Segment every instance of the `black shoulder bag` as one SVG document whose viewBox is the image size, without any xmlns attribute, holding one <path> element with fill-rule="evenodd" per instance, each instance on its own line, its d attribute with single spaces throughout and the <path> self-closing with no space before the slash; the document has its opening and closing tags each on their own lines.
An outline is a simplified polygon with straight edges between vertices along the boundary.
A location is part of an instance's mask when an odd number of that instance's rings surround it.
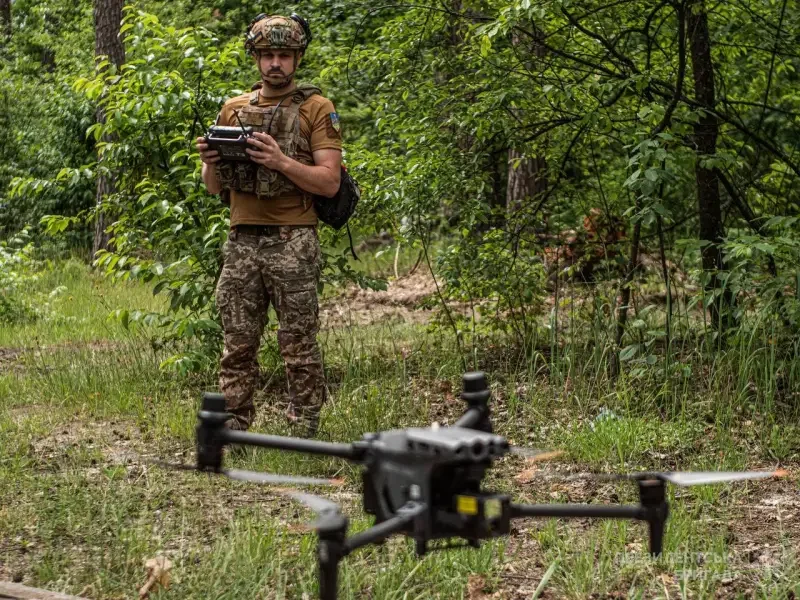
<svg viewBox="0 0 800 600">
<path fill-rule="evenodd" d="M 337 230 L 347 225 L 347 229 L 351 252 L 355 259 L 359 260 L 353 248 L 352 236 L 349 228 L 348 221 L 353 214 L 361 195 L 361 190 L 357 183 L 348 172 L 343 164 L 341 170 L 340 186 L 335 196 L 330 198 L 318 195 L 313 195 L 313 203 L 318 216 L 321 221 Z"/>
<path fill-rule="evenodd" d="M 348 172 L 345 166 L 342 166 L 340 184 L 339 188 L 335 196 L 331 198 L 317 195 L 313 196 L 314 207 L 320 220 L 337 230 L 345 226 L 354 212 L 361 195 L 360 187 Z"/>
</svg>

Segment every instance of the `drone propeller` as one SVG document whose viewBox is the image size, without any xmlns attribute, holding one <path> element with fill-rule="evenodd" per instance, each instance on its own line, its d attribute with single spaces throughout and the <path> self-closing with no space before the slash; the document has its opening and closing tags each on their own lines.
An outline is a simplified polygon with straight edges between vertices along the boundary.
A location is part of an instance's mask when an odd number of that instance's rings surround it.
<svg viewBox="0 0 800 600">
<path fill-rule="evenodd" d="M 343 481 L 335 479 L 327 479 L 298 476 L 256 472 L 236 469 L 221 470 L 219 474 L 234 480 L 269 485 L 323 486 L 341 486 Z M 199 470 L 195 465 L 180 463 L 172 463 L 161 461 L 153 461 L 153 463 L 164 468 L 175 470 L 202 472 L 208 472 Z"/>
<path fill-rule="evenodd" d="M 753 471 L 731 472 L 719 471 L 697 472 L 687 471 L 665 472 L 602 473 L 587 473 L 565 474 L 543 471 L 533 468 L 522 471 L 517 478 L 517 482 L 525 484 L 535 481 L 567 482 L 578 481 L 594 481 L 601 482 L 659 480 L 682 487 L 740 481 L 787 477 L 790 473 L 781 469 L 773 471 Z"/>
<path fill-rule="evenodd" d="M 346 529 L 347 525 L 347 519 L 341 514 L 341 510 L 339 505 L 325 498 L 311 494 L 289 490 L 277 490 L 281 493 L 305 505 L 317 515 L 317 519 L 307 527 L 318 532 L 325 531 L 333 531 Z"/>
<path fill-rule="evenodd" d="M 682 487 L 731 482 L 787 477 L 789 474 L 787 470 L 779 469 L 774 471 L 697 471 L 653 472 L 613 473 L 589 473 L 569 475 L 555 478 L 568 481 L 583 480 L 606 481 L 632 481 L 659 480 Z M 543 474 L 547 477 L 554 478 L 549 474 Z"/>
<path fill-rule="evenodd" d="M 512 446 L 509 447 L 510 454 L 518 456 L 534 462 L 547 461 L 564 455 L 564 451 L 556 450 L 558 451 L 541 450 L 533 448 L 520 446 Z"/>
<path fill-rule="evenodd" d="M 750 480 L 777 478 L 789 476 L 787 471 L 780 469 L 775 471 L 732 471 L 728 472 L 722 471 L 674 472 L 635 473 L 622 477 L 628 479 L 642 480 L 651 479 L 657 479 L 668 482 L 681 487 Z"/>
<path fill-rule="evenodd" d="M 235 469 L 221 470 L 222 474 L 231 479 L 253 483 L 258 483 L 270 485 L 277 484 L 290 484 L 304 486 L 341 486 L 344 481 L 337 479 L 328 479 L 299 476 L 273 474 Z"/>
</svg>

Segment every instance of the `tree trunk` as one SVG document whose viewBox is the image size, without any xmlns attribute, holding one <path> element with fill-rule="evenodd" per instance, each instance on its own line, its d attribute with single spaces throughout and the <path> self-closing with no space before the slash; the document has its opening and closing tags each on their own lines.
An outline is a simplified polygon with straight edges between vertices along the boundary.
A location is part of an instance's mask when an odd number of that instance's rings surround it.
<svg viewBox="0 0 800 600">
<path fill-rule="evenodd" d="M 508 177 L 506 207 L 509 212 L 515 212 L 524 206 L 525 201 L 538 196 L 547 189 L 546 169 L 546 158 L 542 155 L 531 157 L 525 157 L 523 153 L 516 149 L 510 149 L 508 155 Z"/>
<path fill-rule="evenodd" d="M 620 356 L 622 341 L 624 336 L 627 320 L 631 295 L 631 289 L 635 272 L 639 262 L 639 254 L 641 235 L 641 220 L 637 220 L 634 227 L 631 243 L 630 256 L 627 270 L 622 282 L 617 310 L 617 324 L 615 338 L 615 351 L 610 358 L 610 379 L 616 379 L 621 371 L 621 363 Z M 640 204 L 637 198 L 636 203 L 636 211 L 640 211 Z"/>
<path fill-rule="evenodd" d="M 107 57 L 110 63 L 119 68 L 124 62 L 125 56 L 124 47 L 119 37 L 124 0 L 94 0 L 95 50 L 96 61 L 100 61 L 102 57 Z M 108 217 L 101 208 L 103 197 L 114 193 L 116 189 L 113 175 L 103 173 L 103 169 L 98 169 L 96 198 L 97 210 L 93 248 L 93 254 L 99 250 L 108 248 L 109 236 L 106 231 L 108 224 Z M 96 111 L 96 118 L 99 123 L 105 123 L 105 114 L 103 109 L 100 105 Z M 102 157 L 98 156 L 98 164 L 102 165 Z M 104 141 L 112 141 L 104 135 Z"/>
<path fill-rule="evenodd" d="M 110 62 L 117 67 L 121 66 L 125 61 L 125 52 L 123 44 L 119 37 L 124 0 L 94 0 L 94 8 L 93 12 L 95 29 L 95 55 L 98 61 L 100 56 L 107 56 Z"/>
<path fill-rule="evenodd" d="M 537 197 L 547 190 L 547 177 L 546 173 L 547 165 L 543 152 L 534 157 L 526 157 L 523 152 L 513 147 L 508 154 L 508 177 L 506 203 L 506 208 L 509 213 L 515 212 L 524 206 L 526 200 Z M 546 56 L 546 51 L 543 45 L 534 41 L 532 53 L 537 63 Z M 512 44 L 518 47 L 522 46 L 522 41 L 517 33 L 512 38 Z M 533 26 L 537 39 L 542 33 L 540 29 L 534 25 Z M 530 70 L 536 68 L 536 64 L 528 62 L 525 67 Z"/>
<path fill-rule="evenodd" d="M 10 37 L 12 32 L 11 15 L 11 0 L 0 0 L 0 35 L 6 37 Z"/>
<path fill-rule="evenodd" d="M 699 239 L 705 243 L 701 251 L 703 268 L 709 276 L 706 288 L 709 293 L 713 293 L 724 284 L 719 274 L 725 269 L 720 245 L 724 236 L 724 226 L 722 218 L 719 181 L 716 171 L 712 168 L 705 168 L 700 164 L 703 159 L 715 155 L 719 130 L 718 119 L 712 113 L 704 112 L 694 127 L 694 141 L 696 153 L 695 169 L 699 220 Z M 713 66 L 707 16 L 703 0 L 699 0 L 691 6 L 687 20 L 694 80 L 694 93 L 696 101 L 703 106 L 713 110 L 716 104 Z M 713 326 L 725 329 L 730 326 L 732 295 L 727 290 L 708 305 Z"/>
<path fill-rule="evenodd" d="M 488 199 L 490 214 L 488 221 L 480 229 L 484 231 L 494 228 L 503 227 L 505 219 L 506 182 L 504 176 L 507 152 L 503 150 L 496 152 L 489 152 L 486 163 L 491 189 Z"/>
</svg>

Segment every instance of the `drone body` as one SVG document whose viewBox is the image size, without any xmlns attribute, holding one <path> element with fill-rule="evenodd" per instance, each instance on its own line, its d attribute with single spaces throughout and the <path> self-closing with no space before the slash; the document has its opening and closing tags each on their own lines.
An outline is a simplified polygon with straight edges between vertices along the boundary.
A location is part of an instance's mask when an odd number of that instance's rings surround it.
<svg viewBox="0 0 800 600">
<path fill-rule="evenodd" d="M 363 481 L 364 489 L 364 508 L 367 513 L 375 515 L 377 524 L 397 516 L 399 510 L 411 502 L 423 503 L 429 509 L 414 522 L 408 534 L 416 540 L 418 554 L 424 554 L 428 540 L 462 537 L 474 545 L 480 539 L 508 534 L 510 521 L 510 497 L 481 491 L 481 482 L 494 461 L 509 452 L 509 443 L 500 436 L 461 427 L 440 427 L 396 430 L 365 436 L 363 443 L 365 448 Z"/>
<path fill-rule="evenodd" d="M 640 504 L 627 506 L 596 504 L 552 504 L 530 505 L 513 503 L 508 495 L 493 493 L 482 488 L 483 479 L 495 461 L 509 453 L 521 453 L 500 436 L 493 434 L 488 403 L 490 393 L 483 373 L 466 373 L 462 398 L 468 405 L 466 412 L 453 426 L 400 429 L 364 435 L 361 440 L 347 444 L 256 434 L 230 430 L 224 426 L 230 416 L 225 410 L 225 399 L 219 394 L 205 394 L 197 428 L 197 470 L 224 474 L 234 479 L 271 484 L 317 485 L 330 483 L 325 480 L 240 471 L 222 470 L 223 452 L 226 445 L 238 444 L 339 457 L 362 465 L 364 511 L 375 516 L 375 526 L 347 538 L 348 521 L 335 503 L 321 497 L 298 492 L 287 492 L 290 496 L 307 505 L 319 515 L 313 526 L 319 538 L 318 553 L 320 596 L 321 600 L 336 600 L 338 567 L 341 560 L 356 549 L 368 544 L 378 543 L 395 534 L 403 534 L 415 540 L 417 554 L 424 554 L 433 540 L 459 538 L 476 547 L 480 540 L 509 534 L 511 519 L 539 517 L 632 519 L 647 522 L 651 555 L 656 556 L 662 552 L 664 528 L 669 512 L 666 496 L 666 482 L 684 486 L 778 476 L 781 472 L 714 473 L 641 473 L 617 477 L 636 482 L 639 493 Z"/>
</svg>

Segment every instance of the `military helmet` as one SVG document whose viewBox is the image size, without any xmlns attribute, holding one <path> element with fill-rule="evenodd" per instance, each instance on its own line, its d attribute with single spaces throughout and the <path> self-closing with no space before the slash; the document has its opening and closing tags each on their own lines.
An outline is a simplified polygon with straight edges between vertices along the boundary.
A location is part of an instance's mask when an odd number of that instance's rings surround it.
<svg viewBox="0 0 800 600">
<path fill-rule="evenodd" d="M 245 42 L 245 48 L 248 54 L 253 54 L 260 49 L 291 49 L 305 51 L 311 40 L 310 28 L 305 20 L 295 14 L 290 17 L 275 15 L 270 16 L 263 13 L 255 18 L 249 25 Z"/>
</svg>

